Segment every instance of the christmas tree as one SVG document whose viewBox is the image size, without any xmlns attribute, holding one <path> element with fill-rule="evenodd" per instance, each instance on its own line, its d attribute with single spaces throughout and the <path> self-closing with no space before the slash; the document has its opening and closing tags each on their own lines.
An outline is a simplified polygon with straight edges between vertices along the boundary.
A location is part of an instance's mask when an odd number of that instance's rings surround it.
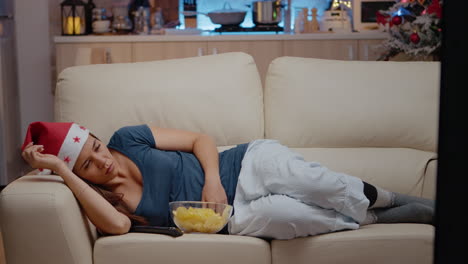
<svg viewBox="0 0 468 264">
<path fill-rule="evenodd" d="M 392 7 L 387 10 L 382 10 L 377 13 L 377 23 L 385 25 L 388 23 L 388 31 L 390 35 L 388 39 L 383 42 L 383 46 L 386 50 L 379 60 L 386 60 L 400 53 L 404 53 L 411 56 L 433 56 L 438 60 L 441 46 L 441 36 L 442 0 L 399 0 Z"/>
</svg>

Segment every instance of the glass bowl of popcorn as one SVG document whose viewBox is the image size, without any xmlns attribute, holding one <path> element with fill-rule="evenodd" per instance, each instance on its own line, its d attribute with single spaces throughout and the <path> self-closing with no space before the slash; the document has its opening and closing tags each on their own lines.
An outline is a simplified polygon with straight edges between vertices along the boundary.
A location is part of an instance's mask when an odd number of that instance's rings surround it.
<svg viewBox="0 0 468 264">
<path fill-rule="evenodd" d="M 225 227 L 232 215 L 233 208 L 231 205 L 218 203 L 191 201 L 176 201 L 169 203 L 172 218 L 177 227 L 185 233 L 216 233 Z"/>
</svg>

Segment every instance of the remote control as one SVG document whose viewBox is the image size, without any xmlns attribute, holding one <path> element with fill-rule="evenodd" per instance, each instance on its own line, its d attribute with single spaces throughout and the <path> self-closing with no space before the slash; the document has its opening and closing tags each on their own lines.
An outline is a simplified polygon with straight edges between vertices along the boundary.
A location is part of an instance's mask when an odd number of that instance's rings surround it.
<svg viewBox="0 0 468 264">
<path fill-rule="evenodd" d="M 169 227 L 149 226 L 132 226 L 129 231 L 130 232 L 149 233 L 161 234 L 168 235 L 174 237 L 178 237 L 182 235 L 183 235 L 183 233 L 179 228 L 175 227 Z"/>
</svg>

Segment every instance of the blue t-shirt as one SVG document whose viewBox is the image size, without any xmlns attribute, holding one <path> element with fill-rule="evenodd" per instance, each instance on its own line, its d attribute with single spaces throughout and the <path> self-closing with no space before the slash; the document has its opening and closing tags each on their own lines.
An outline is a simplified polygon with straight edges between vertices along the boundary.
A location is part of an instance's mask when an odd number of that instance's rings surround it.
<svg viewBox="0 0 468 264">
<path fill-rule="evenodd" d="M 141 172 L 143 180 L 143 192 L 141 200 L 136 209 L 135 214 L 146 218 L 153 226 L 173 226 L 174 224 L 171 219 L 169 207 L 169 201 L 200 201 L 204 180 L 204 173 L 200 163 L 193 153 L 178 151 L 158 150 L 151 129 L 146 125 L 124 127 L 116 131 L 109 141 L 108 147 L 120 152 L 134 162 Z M 226 192 L 228 203 L 232 205 L 234 197 L 242 160 L 246 151 L 248 144 L 242 144 L 219 154 L 219 162 L 221 182 Z"/>
</svg>

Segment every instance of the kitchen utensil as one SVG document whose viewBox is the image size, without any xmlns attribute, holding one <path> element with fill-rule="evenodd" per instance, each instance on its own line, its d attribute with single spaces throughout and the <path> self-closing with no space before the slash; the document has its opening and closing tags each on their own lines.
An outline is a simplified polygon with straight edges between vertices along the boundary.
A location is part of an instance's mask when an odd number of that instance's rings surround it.
<svg viewBox="0 0 468 264">
<path fill-rule="evenodd" d="M 134 13 L 133 32 L 137 34 L 149 34 L 150 30 L 150 9 L 146 7 L 141 6 L 140 5 L 136 11 L 134 11 Z"/>
<path fill-rule="evenodd" d="M 224 9 L 216 10 L 207 13 L 190 11 L 185 11 L 181 14 L 188 15 L 201 14 L 209 17 L 212 23 L 216 24 L 227 25 L 239 25 L 244 21 L 247 11 L 235 9 L 232 8 L 228 2 L 225 2 L 223 8 Z"/>
<path fill-rule="evenodd" d="M 119 16 L 115 17 L 112 24 L 112 28 L 114 29 L 116 33 L 127 33 L 131 32 L 133 24 L 127 16 Z"/>
<path fill-rule="evenodd" d="M 282 4 L 280 0 L 274 1 L 254 1 L 251 5 L 247 5 L 248 7 L 252 7 L 252 17 L 254 24 L 259 25 L 273 25 L 277 24 L 282 21 L 283 15 L 283 8 L 287 5 Z"/>
<path fill-rule="evenodd" d="M 169 204 L 172 218 L 177 226 L 179 228 L 185 233 L 189 233 L 193 232 L 200 233 L 216 233 L 223 229 L 228 222 L 232 214 L 233 208 L 231 205 L 218 203 L 190 201 L 179 201 L 175 202 L 170 202 Z"/>
</svg>

